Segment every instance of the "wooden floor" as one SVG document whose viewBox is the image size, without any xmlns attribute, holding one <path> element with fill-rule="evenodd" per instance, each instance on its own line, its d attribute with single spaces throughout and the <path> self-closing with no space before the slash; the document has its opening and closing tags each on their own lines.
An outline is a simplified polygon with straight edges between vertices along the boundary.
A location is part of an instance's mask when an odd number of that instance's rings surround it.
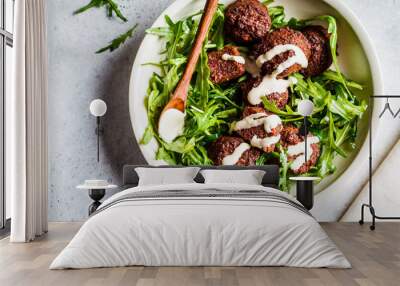
<svg viewBox="0 0 400 286">
<path fill-rule="evenodd" d="M 48 270 L 49 264 L 68 242 L 80 227 L 81 223 L 51 223 L 49 234 L 31 244 L 10 244 L 7 238 L 0 241 L 0 286 L 37 285 L 67 286 L 84 285 L 130 285 L 143 286 L 164 285 L 168 286 L 191 285 L 217 285 L 236 286 L 287 285 L 291 286 L 304 285 L 380 285 L 385 286 L 400 285 L 400 224 L 392 223 L 379 223 L 375 232 L 371 232 L 366 225 L 362 226 L 352 223 L 343 223 L 323 224 L 324 228 L 351 262 L 353 267 L 349 270 L 329 269 L 307 269 L 276 267 L 134 267 L 80 270 Z"/>
</svg>

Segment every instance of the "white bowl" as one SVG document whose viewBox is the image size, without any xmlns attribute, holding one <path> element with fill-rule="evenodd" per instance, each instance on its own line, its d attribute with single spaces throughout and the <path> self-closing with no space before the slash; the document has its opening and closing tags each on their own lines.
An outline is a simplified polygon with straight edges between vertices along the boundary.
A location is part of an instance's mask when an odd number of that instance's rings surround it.
<svg viewBox="0 0 400 286">
<path fill-rule="evenodd" d="M 371 95 L 384 93 L 381 73 L 375 50 L 368 35 L 363 26 L 354 14 L 342 1 L 332 0 L 277 0 L 273 5 L 284 5 L 287 17 L 308 18 L 319 15 L 328 14 L 336 17 L 338 26 L 339 64 L 343 73 L 350 78 L 364 85 L 364 90 L 359 95 L 366 99 Z M 164 42 L 155 36 L 146 35 L 138 51 L 133 67 L 130 81 L 129 100 L 130 115 L 134 132 L 138 143 L 143 135 L 148 122 L 146 109 L 144 103 L 148 86 L 148 82 L 153 72 L 158 72 L 156 67 L 141 65 L 150 62 L 159 62 L 162 57 L 158 54 L 164 47 Z M 365 167 L 363 163 L 368 154 L 366 139 L 368 128 L 367 115 L 359 123 L 359 134 L 357 140 L 357 148 L 345 159 L 337 157 L 334 161 L 338 168 L 336 173 L 326 178 L 316 186 L 316 192 L 320 192 L 336 181 L 335 185 L 340 182 L 343 173 L 352 165 L 352 175 L 356 175 L 359 169 Z M 152 27 L 166 26 L 164 16 L 169 15 L 173 20 L 178 20 L 203 8 L 205 1 L 179 0 L 171 4 L 154 23 Z M 148 145 L 139 145 L 145 158 L 150 165 L 163 165 L 167 163 L 154 159 L 158 146 L 157 141 L 153 139 Z M 381 107 L 375 104 L 373 112 L 377 112 Z M 374 121 L 374 127 L 378 127 L 379 123 Z M 222 1 L 221 3 L 230 3 L 234 1 Z"/>
</svg>

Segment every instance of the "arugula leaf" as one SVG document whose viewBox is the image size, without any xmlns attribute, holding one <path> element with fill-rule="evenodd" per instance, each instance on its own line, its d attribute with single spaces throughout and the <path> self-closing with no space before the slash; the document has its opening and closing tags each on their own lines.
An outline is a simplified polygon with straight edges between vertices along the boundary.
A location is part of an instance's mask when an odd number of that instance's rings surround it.
<svg viewBox="0 0 400 286">
<path fill-rule="evenodd" d="M 203 45 L 197 65 L 196 87 L 198 90 L 200 98 L 199 103 L 199 105 L 201 109 L 205 109 L 208 101 L 208 94 L 210 86 L 209 83 L 210 74 L 210 70 L 208 64 L 208 58 L 205 46 Z M 207 42 L 208 41 L 207 36 L 205 42 Z"/>
<path fill-rule="evenodd" d="M 285 20 L 286 16 L 284 7 L 279 5 L 277 6 L 269 6 L 275 1 L 273 0 L 267 0 L 262 2 L 263 5 L 267 6 L 268 10 L 271 20 L 271 25 L 272 29 L 277 29 L 285 27 L 289 27 L 293 29 L 299 29 L 303 28 L 308 24 L 308 20 L 299 20 L 295 18 L 292 18 L 288 21 Z"/>
<path fill-rule="evenodd" d="M 134 26 L 125 33 L 112 40 L 109 45 L 100 49 L 96 51 L 97 54 L 102 53 L 108 50 L 111 52 L 120 47 L 128 38 L 132 37 L 138 25 L 137 24 Z"/>
<path fill-rule="evenodd" d="M 285 111 L 278 108 L 274 102 L 271 101 L 264 96 L 261 99 L 266 110 L 267 110 L 278 115 L 286 117 L 289 116 L 298 116 L 299 114 L 291 110 L 289 110 Z"/>
<path fill-rule="evenodd" d="M 275 1 L 273 0 L 265 0 L 260 2 L 262 3 L 262 4 L 266 6 L 267 6 L 273 3 Z"/>
<path fill-rule="evenodd" d="M 189 139 L 182 136 L 178 138 L 173 142 L 171 143 L 165 143 L 164 146 L 166 150 L 172 151 L 178 153 L 187 153 L 191 151 L 195 146 L 195 138 L 193 138 Z"/>
<path fill-rule="evenodd" d="M 282 146 L 279 146 L 279 149 L 280 153 L 279 158 L 281 166 L 280 168 L 279 185 L 281 191 L 285 192 L 289 192 L 290 187 L 288 177 L 288 173 L 290 165 L 288 161 L 287 155 L 285 150 L 284 150 Z"/>
<path fill-rule="evenodd" d="M 210 42 L 215 43 L 215 47 L 218 49 L 222 49 L 223 48 L 225 44 L 224 33 L 224 17 L 225 19 L 224 10 L 224 6 L 223 4 L 219 4 L 214 17 L 212 26 L 209 33 Z"/>
<path fill-rule="evenodd" d="M 154 28 L 150 28 L 146 30 L 146 33 L 149 34 L 155 35 L 161 37 L 168 37 L 166 38 L 173 36 L 173 34 L 169 28 L 165 27 L 156 27 Z"/>
<path fill-rule="evenodd" d="M 154 137 L 152 128 L 149 124 L 146 128 L 146 129 L 143 136 L 142 137 L 139 143 L 143 145 L 147 145 L 151 140 Z"/>
<path fill-rule="evenodd" d="M 172 165 L 177 165 L 177 163 L 175 159 L 173 157 L 173 153 L 167 151 L 164 147 L 160 147 L 157 152 L 156 155 L 156 159 L 159 160 L 163 160 L 169 164 Z"/>
<path fill-rule="evenodd" d="M 275 159 L 279 159 L 280 157 L 280 153 L 276 152 L 271 152 L 273 153 L 264 153 L 256 160 L 256 164 L 257 166 L 261 166 L 267 164 L 271 160 Z"/>
<path fill-rule="evenodd" d="M 91 0 L 88 4 L 78 9 L 73 12 L 74 15 L 79 14 L 85 12 L 90 9 L 95 7 L 98 8 L 102 6 L 104 6 L 107 4 L 103 1 L 105 0 Z"/>
<path fill-rule="evenodd" d="M 330 70 L 326 70 L 322 75 L 322 79 L 329 80 L 336 82 L 343 83 L 343 75 L 340 74 L 335 71 Z M 347 80 L 349 79 L 344 78 L 345 82 L 345 86 L 346 84 L 348 87 L 360 90 L 363 90 L 363 86 L 353 81 Z"/>
<path fill-rule="evenodd" d="M 96 8 L 105 7 L 107 10 L 109 18 L 113 16 L 113 13 L 119 18 L 125 22 L 127 21 L 127 19 L 122 13 L 120 10 L 118 5 L 112 0 L 91 0 L 89 3 L 73 12 L 74 15 L 82 13 L 92 8 Z"/>
<path fill-rule="evenodd" d="M 329 146 L 330 145 L 323 145 L 322 150 L 322 152 L 318 161 L 317 170 L 318 177 L 323 178 L 330 174 L 334 173 L 337 167 L 333 164 L 333 160 L 334 154 L 332 150 Z"/>
<path fill-rule="evenodd" d="M 268 8 L 269 14 L 271 18 L 271 24 L 272 28 L 276 29 L 281 28 L 287 25 L 286 21 L 285 20 L 285 16 L 284 7 L 282 6 L 273 6 L 275 7 L 270 7 Z"/>
<path fill-rule="evenodd" d="M 313 20 L 319 20 L 326 21 L 328 24 L 328 32 L 330 36 L 329 40 L 332 59 L 336 72 L 345 88 L 348 89 L 346 82 L 340 71 L 340 70 L 337 59 L 337 41 L 338 37 L 337 32 L 337 27 L 336 20 L 333 16 L 327 15 L 322 15 L 324 16 L 319 16 L 314 18 Z"/>
</svg>

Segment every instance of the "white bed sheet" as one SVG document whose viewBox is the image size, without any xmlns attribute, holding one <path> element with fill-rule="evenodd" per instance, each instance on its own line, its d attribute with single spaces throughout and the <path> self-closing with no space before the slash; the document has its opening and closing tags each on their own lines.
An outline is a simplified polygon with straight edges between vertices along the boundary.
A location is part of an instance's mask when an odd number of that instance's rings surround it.
<svg viewBox="0 0 400 286">
<path fill-rule="evenodd" d="M 287 204 L 251 198 L 180 198 L 125 201 L 112 205 L 88 219 L 68 245 L 51 264 L 50 269 L 108 267 L 135 265 L 156 266 L 279 266 L 349 268 L 350 264 L 313 217 Z M 101 209 L 117 199 L 134 192 L 173 190 L 203 190 L 207 189 L 226 190 L 263 190 L 295 200 L 294 198 L 275 189 L 252 185 L 208 184 L 184 184 L 176 185 L 136 187 L 116 194 L 105 201 L 100 208 Z"/>
</svg>

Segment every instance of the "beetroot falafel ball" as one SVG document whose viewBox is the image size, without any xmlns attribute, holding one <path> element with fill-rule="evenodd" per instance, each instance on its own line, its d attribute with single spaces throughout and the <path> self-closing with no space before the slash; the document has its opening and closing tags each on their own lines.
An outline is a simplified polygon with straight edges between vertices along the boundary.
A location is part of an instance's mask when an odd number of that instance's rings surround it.
<svg viewBox="0 0 400 286">
<path fill-rule="evenodd" d="M 228 6 L 225 11 L 225 20 L 224 27 L 225 35 L 232 40 L 242 44 L 248 44 L 260 39 L 268 33 L 271 25 L 271 21 L 267 7 L 257 0 L 237 0 Z"/>
<path fill-rule="evenodd" d="M 242 138 L 248 142 L 250 142 L 254 136 L 261 139 L 271 136 L 275 136 L 279 135 L 282 129 L 282 124 L 278 125 L 277 127 L 272 129 L 271 132 L 267 132 L 263 124 L 261 125 L 245 129 L 237 130 L 236 129 L 236 133 L 242 137 Z M 242 118 L 243 119 L 253 114 L 263 114 L 267 117 L 273 114 L 267 111 L 261 107 L 250 106 L 246 106 L 243 111 Z M 276 144 L 273 144 L 268 146 L 263 147 L 263 151 L 267 153 L 274 152 Z"/>
<path fill-rule="evenodd" d="M 285 124 L 281 132 L 281 141 L 282 145 L 286 146 L 289 145 L 295 145 L 302 141 L 302 138 L 300 134 L 299 128 L 296 127 L 296 126 L 289 124 Z"/>
<path fill-rule="evenodd" d="M 227 156 L 232 154 L 235 150 L 237 148 L 243 143 L 245 143 L 243 139 L 238 137 L 226 136 L 221 136 L 214 142 L 209 146 L 208 150 L 208 154 L 209 158 L 213 161 L 214 165 L 223 165 L 223 159 Z M 240 158 L 235 165 L 240 166 L 252 166 L 256 164 L 257 159 L 261 156 L 261 152 L 257 149 L 251 148 L 244 152 Z"/>
<path fill-rule="evenodd" d="M 259 77 L 250 77 L 240 85 L 243 98 L 245 103 L 247 104 L 251 104 L 248 100 L 248 95 L 251 90 L 261 84 L 262 79 Z M 286 91 L 282 93 L 275 92 L 270 94 L 265 94 L 266 98 L 271 102 L 275 104 L 279 109 L 283 109 L 286 105 L 288 102 L 289 97 L 289 93 L 290 92 Z M 259 104 L 255 106 L 258 106 L 262 107 L 264 106 L 262 102 Z"/>
<path fill-rule="evenodd" d="M 307 68 L 301 70 L 301 72 L 307 77 L 320 75 L 331 66 L 332 62 L 332 58 L 330 46 L 330 36 L 326 28 L 316 25 L 318 26 L 308 26 L 303 29 L 302 32 L 308 40 L 311 46 L 311 55 L 309 59 L 308 66 Z"/>
<path fill-rule="evenodd" d="M 291 146 L 296 145 L 304 141 L 304 136 L 301 135 L 299 129 L 293 125 L 288 124 L 283 127 L 281 134 L 281 143 L 286 150 Z M 320 155 L 320 143 L 314 143 L 310 145 L 312 150 L 311 154 L 310 159 L 303 163 L 298 169 L 294 170 L 291 168 L 292 172 L 297 175 L 307 173 L 311 168 L 317 164 L 318 159 Z M 299 155 L 293 156 L 288 155 L 288 161 L 293 162 L 297 157 L 302 155 L 303 153 Z M 307 138 L 315 136 L 310 132 Z"/>
<path fill-rule="evenodd" d="M 259 42 L 254 45 L 252 53 L 256 59 L 270 50 L 279 45 L 285 45 L 289 44 L 294 45 L 300 48 L 303 52 L 307 59 L 309 59 L 311 55 L 311 46 L 309 42 L 305 36 L 301 32 L 288 28 L 282 28 L 274 31 L 270 33 L 266 36 Z M 295 54 L 294 50 L 290 50 L 277 55 L 270 60 L 263 63 L 261 67 L 261 71 L 263 75 L 272 74 L 277 68 L 280 64 L 284 62 L 290 57 L 294 56 Z M 296 63 L 283 71 L 276 77 L 279 79 L 285 78 L 294 73 L 299 71 L 303 68 L 300 64 Z"/>
<path fill-rule="evenodd" d="M 316 144 L 311 144 L 311 147 L 312 151 L 310 159 L 306 162 L 303 163 L 298 169 L 294 170 L 292 168 L 292 172 L 297 175 L 306 173 L 313 167 L 317 164 L 318 159 L 320 155 L 320 147 L 318 143 L 314 143 Z M 288 158 L 289 162 L 290 162 L 294 161 L 296 157 L 292 157 L 288 156 Z"/>
<path fill-rule="evenodd" d="M 224 49 L 208 52 L 208 65 L 210 69 L 210 78 L 213 83 L 217 84 L 221 84 L 237 78 L 241 76 L 245 73 L 245 65 L 232 60 L 225 60 L 221 57 L 225 54 L 236 56 L 240 56 L 240 53 L 237 47 L 231 46 L 227 46 L 223 48 Z"/>
</svg>

